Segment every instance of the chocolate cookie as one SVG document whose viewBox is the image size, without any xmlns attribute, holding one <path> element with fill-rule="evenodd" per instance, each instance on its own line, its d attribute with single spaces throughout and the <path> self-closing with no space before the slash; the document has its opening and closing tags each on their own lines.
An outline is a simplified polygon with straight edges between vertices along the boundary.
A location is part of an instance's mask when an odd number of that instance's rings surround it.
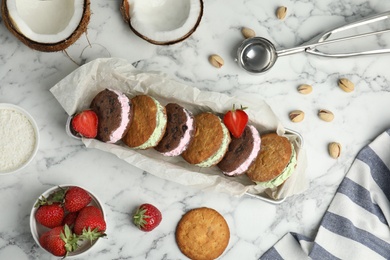
<svg viewBox="0 0 390 260">
<path fill-rule="evenodd" d="M 166 156 L 177 156 L 186 150 L 195 132 L 195 122 L 194 117 L 191 112 L 179 105 L 175 103 L 170 103 L 165 106 L 167 114 L 167 125 L 165 133 L 163 137 L 155 148 L 159 152 Z"/>
<path fill-rule="evenodd" d="M 127 132 L 131 123 L 133 111 L 131 102 L 128 97 L 124 94 L 120 92 L 115 90 L 105 89 L 97 94 L 92 101 L 90 107 L 98 116 L 98 128 L 97 139 L 103 141 L 103 142 L 114 143 L 120 140 Z"/>
<path fill-rule="evenodd" d="M 190 164 L 194 164 L 201 167 L 208 167 L 212 166 L 216 164 L 222 159 L 226 152 L 229 144 L 231 140 L 229 132 L 226 127 L 221 121 L 219 117 L 211 113 L 206 112 L 195 116 L 196 130 L 195 134 L 192 141 L 186 151 L 182 153 L 182 157 Z"/>
<path fill-rule="evenodd" d="M 230 235 L 229 227 L 224 217 L 215 210 L 210 208 L 203 207 L 188 211 L 179 222 L 176 229 L 176 241 L 182 253 L 191 259 L 204 260 L 216 259 L 223 253 L 229 243 Z"/>
<path fill-rule="evenodd" d="M 133 106 L 134 113 L 133 114 L 133 119 L 127 134 L 123 137 L 122 141 L 127 145 L 132 148 L 141 149 L 147 149 L 156 146 L 163 136 L 164 135 L 167 123 L 167 118 L 166 114 L 165 107 L 160 104 L 156 99 L 147 95 L 140 95 L 131 99 Z"/>
<path fill-rule="evenodd" d="M 260 145 L 261 141 L 259 133 L 255 127 L 250 125 L 247 125 L 241 137 L 239 138 L 232 137 L 232 140 L 229 146 L 228 150 L 223 159 L 219 162 L 217 166 L 222 170 L 225 175 L 232 176 L 236 176 L 245 173 L 253 161 L 257 156 L 260 149 Z"/>
<path fill-rule="evenodd" d="M 253 162 L 249 168 L 247 172 L 247 176 L 254 182 L 267 182 L 272 180 L 279 176 L 286 168 L 290 164 L 291 159 L 294 159 L 295 153 L 291 143 L 286 137 L 280 136 L 275 133 L 270 133 L 261 136 L 261 146 L 260 151 L 257 157 Z"/>
</svg>

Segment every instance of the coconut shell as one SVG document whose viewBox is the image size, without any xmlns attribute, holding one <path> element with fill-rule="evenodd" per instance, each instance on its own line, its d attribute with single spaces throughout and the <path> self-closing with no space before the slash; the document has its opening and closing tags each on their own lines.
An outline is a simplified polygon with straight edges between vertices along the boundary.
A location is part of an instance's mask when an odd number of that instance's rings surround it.
<svg viewBox="0 0 390 260">
<path fill-rule="evenodd" d="M 81 20 L 78 26 L 74 32 L 67 38 L 59 42 L 55 43 L 43 43 L 34 41 L 30 39 L 25 36 L 19 31 L 17 26 L 9 14 L 7 6 L 7 0 L 3 0 L 1 4 L 1 11 L 3 20 L 5 25 L 10 32 L 22 42 L 29 47 L 35 50 L 46 52 L 55 52 L 64 50 L 77 41 L 84 32 L 86 32 L 90 19 L 91 12 L 90 11 L 90 0 L 84 0 L 84 6 L 83 15 Z"/>
<path fill-rule="evenodd" d="M 163 41 L 156 41 L 147 37 L 143 35 L 139 32 L 131 25 L 130 6 L 128 0 L 122 0 L 122 5 L 121 3 L 120 11 L 124 20 L 129 26 L 134 33 L 141 38 L 153 44 L 158 45 L 171 45 L 182 41 L 186 39 L 192 34 L 193 34 L 198 27 L 202 18 L 203 14 L 204 4 L 203 5 L 203 0 L 199 0 L 201 6 L 201 10 L 198 18 L 195 25 L 194 26 L 191 30 L 181 37 L 173 40 Z"/>
</svg>

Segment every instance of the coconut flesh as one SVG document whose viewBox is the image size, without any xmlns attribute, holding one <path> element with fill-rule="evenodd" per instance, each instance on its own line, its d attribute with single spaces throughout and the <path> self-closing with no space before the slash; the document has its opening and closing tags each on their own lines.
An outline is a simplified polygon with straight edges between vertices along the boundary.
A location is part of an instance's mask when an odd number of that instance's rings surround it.
<svg viewBox="0 0 390 260">
<path fill-rule="evenodd" d="M 32 48 L 44 51 L 56 51 L 64 49 L 74 42 L 85 30 L 86 26 L 79 26 L 83 23 L 89 23 L 89 0 L 3 0 L 2 11 L 5 23 L 8 29 L 16 36 Z M 37 49 L 30 45 L 43 45 Z M 71 44 L 63 44 L 68 40 L 72 40 Z M 75 39 L 71 39 L 74 34 L 79 34 Z M 83 31 L 80 33 L 76 33 L 78 29 Z M 56 47 L 56 43 L 62 46 Z"/>
<path fill-rule="evenodd" d="M 203 4 L 202 0 L 123 0 L 122 13 L 123 17 L 129 24 L 132 30 L 140 37 L 154 44 L 172 44 L 183 40 L 191 35 L 196 29 L 200 22 L 203 12 Z"/>
</svg>

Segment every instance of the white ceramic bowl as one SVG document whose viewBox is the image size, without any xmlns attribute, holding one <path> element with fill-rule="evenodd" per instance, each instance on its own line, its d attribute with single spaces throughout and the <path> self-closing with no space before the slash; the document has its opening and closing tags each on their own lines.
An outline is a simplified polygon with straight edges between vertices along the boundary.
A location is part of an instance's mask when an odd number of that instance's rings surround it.
<svg viewBox="0 0 390 260">
<path fill-rule="evenodd" d="M 105 213 L 103 205 L 99 199 L 93 194 L 85 188 L 78 185 L 65 184 L 59 185 L 51 188 L 47 190 L 37 198 L 33 204 L 30 216 L 30 227 L 32 235 L 35 241 L 39 247 L 46 251 L 39 243 L 39 237 L 45 232 L 50 229 L 38 223 L 35 218 L 35 214 L 38 209 L 34 207 L 38 200 L 42 196 L 48 197 L 52 193 L 60 189 L 58 187 L 65 188 L 76 186 L 82 188 L 87 191 L 90 195 L 92 199 L 91 203 L 89 204 L 98 207 L 102 211 L 104 219 L 106 220 Z M 66 258 L 77 257 L 81 256 L 91 249 L 97 244 L 100 239 L 97 239 L 91 243 L 88 241 L 84 241 L 79 244 L 79 248 L 75 251 L 68 254 Z"/>
<path fill-rule="evenodd" d="M 15 173 L 15 172 L 19 171 L 25 167 L 32 161 L 36 154 L 38 150 L 39 144 L 39 130 L 37 125 L 34 119 L 33 118 L 27 111 L 20 107 L 12 104 L 2 103 L 0 103 L 0 112 L 4 112 L 8 110 L 10 111 L 14 111 L 21 115 L 25 116 L 30 123 L 34 131 L 35 135 L 35 144 L 33 144 L 32 151 L 24 158 L 23 159 L 20 164 L 16 164 L 15 166 L 10 169 L 1 169 L 0 167 L 0 175 Z M 7 142 L 9 141 L 8 139 Z"/>
<path fill-rule="evenodd" d="M 73 117 L 74 116 L 69 116 L 66 123 L 65 128 L 66 132 L 68 135 L 69 136 L 76 139 L 80 140 L 82 139 L 80 135 L 79 135 L 73 131 L 72 132 L 72 127 L 71 125 Z"/>
</svg>

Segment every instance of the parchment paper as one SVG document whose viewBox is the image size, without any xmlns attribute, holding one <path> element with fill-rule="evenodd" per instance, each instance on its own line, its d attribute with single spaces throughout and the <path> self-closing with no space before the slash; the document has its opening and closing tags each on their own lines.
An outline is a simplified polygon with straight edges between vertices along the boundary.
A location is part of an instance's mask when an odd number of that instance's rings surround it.
<svg viewBox="0 0 390 260">
<path fill-rule="evenodd" d="M 70 115 L 87 108 L 96 94 L 106 88 L 119 90 L 125 93 L 130 97 L 141 94 L 151 95 L 165 105 L 170 102 L 175 102 L 187 108 L 195 114 L 206 111 L 211 111 L 221 116 L 235 104 L 248 107 L 247 111 L 251 123 L 262 133 L 276 131 L 280 134 L 284 134 L 285 130 L 269 106 L 264 101 L 250 97 L 233 97 L 220 93 L 204 91 L 172 80 L 162 73 L 156 72 L 145 72 L 138 70 L 125 60 L 116 58 L 96 59 L 80 67 L 55 85 L 50 90 L 66 112 Z M 188 186 L 193 186 L 203 190 L 212 190 L 226 192 L 235 196 L 240 196 L 246 193 L 257 194 L 262 197 L 276 201 L 280 200 L 286 197 L 303 191 L 308 185 L 305 177 L 306 157 L 298 135 L 290 134 L 288 136 L 296 147 L 298 158 L 298 165 L 293 175 L 281 186 L 276 189 L 265 189 L 251 182 L 245 175 L 238 177 L 225 177 L 217 167 L 203 168 L 191 165 L 186 162 L 180 157 L 164 157 L 153 149 L 143 150 L 135 150 L 131 149 L 120 142 L 116 144 L 107 144 L 94 139 L 81 139 L 87 148 L 94 148 L 111 153 L 131 164 L 158 177 Z"/>
</svg>

